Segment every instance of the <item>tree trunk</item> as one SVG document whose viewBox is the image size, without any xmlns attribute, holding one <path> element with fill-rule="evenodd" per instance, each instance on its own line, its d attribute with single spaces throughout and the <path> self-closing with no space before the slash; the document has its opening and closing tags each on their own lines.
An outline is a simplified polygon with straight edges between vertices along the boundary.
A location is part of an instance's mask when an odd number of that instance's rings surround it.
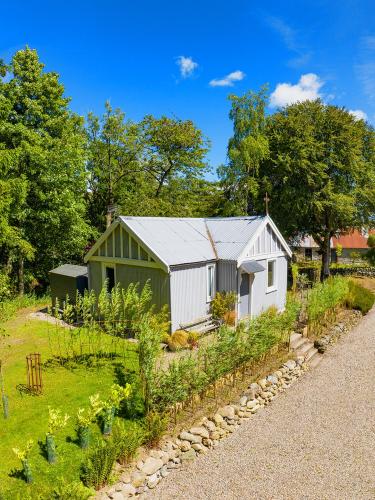
<svg viewBox="0 0 375 500">
<path fill-rule="evenodd" d="M 107 228 L 111 225 L 112 221 L 112 213 L 110 209 L 112 207 L 108 206 L 107 208 L 106 219 L 106 228 Z"/>
<path fill-rule="evenodd" d="M 321 281 L 323 281 L 329 277 L 330 275 L 331 250 L 330 245 L 331 237 L 330 233 L 327 233 L 324 237 L 322 252 L 322 260 L 321 277 Z"/>
<path fill-rule="evenodd" d="M 18 283 L 19 295 L 22 296 L 24 295 L 24 259 L 22 255 L 19 257 L 18 268 Z"/>
</svg>

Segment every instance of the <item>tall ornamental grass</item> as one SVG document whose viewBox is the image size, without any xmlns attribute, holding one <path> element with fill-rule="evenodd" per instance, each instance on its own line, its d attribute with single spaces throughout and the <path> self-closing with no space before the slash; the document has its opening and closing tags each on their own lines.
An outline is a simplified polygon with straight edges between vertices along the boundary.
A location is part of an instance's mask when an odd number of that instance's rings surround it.
<svg viewBox="0 0 375 500">
<path fill-rule="evenodd" d="M 307 313 L 309 326 L 314 327 L 319 330 L 324 320 L 327 319 L 328 313 L 335 315 L 335 311 L 339 306 L 343 306 L 349 293 L 349 285 L 348 280 L 339 276 L 332 277 L 321 283 L 316 284 L 309 292 L 307 300 Z"/>
</svg>

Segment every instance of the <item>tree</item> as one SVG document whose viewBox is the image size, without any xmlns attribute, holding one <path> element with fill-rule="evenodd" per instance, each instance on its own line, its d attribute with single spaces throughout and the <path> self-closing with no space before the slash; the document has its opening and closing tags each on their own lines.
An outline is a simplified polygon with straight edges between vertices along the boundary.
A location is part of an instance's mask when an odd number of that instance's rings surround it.
<svg viewBox="0 0 375 500">
<path fill-rule="evenodd" d="M 111 224 L 115 207 L 119 201 L 119 193 L 125 186 L 129 191 L 133 191 L 139 180 L 137 176 L 141 176 L 142 172 L 139 163 L 139 157 L 141 149 L 138 125 L 130 121 L 125 121 L 125 114 L 118 108 L 113 110 L 109 102 L 105 102 L 105 115 L 101 119 L 90 112 L 87 121 L 87 136 L 89 184 L 89 192 L 88 199 L 89 215 L 92 222 L 99 230 L 103 230 L 103 221 L 105 217 L 105 228 Z"/>
<path fill-rule="evenodd" d="M 316 100 L 293 104 L 269 117 L 267 125 L 267 134 L 270 150 L 269 158 L 263 162 L 259 171 L 260 180 L 271 194 L 272 215 L 283 232 L 288 236 L 311 234 L 319 245 L 322 256 L 322 279 L 330 275 L 330 239 L 353 228 L 360 229 L 370 224 L 375 208 L 375 137 L 373 128 L 361 120 L 357 121 L 347 110 Z M 261 202 L 258 196 L 258 207 Z"/>
<path fill-rule="evenodd" d="M 269 156 L 269 146 L 266 131 L 266 119 L 265 110 L 267 103 L 267 86 L 263 86 L 258 93 L 250 91 L 243 96 L 229 95 L 231 103 L 230 118 L 233 122 L 233 135 L 228 144 L 228 165 L 221 166 L 218 171 L 224 189 L 227 202 L 222 210 L 225 215 L 233 215 L 254 214 L 258 208 L 254 203 L 258 198 L 260 190 L 260 180 L 259 171 L 262 164 Z"/>
<path fill-rule="evenodd" d="M 84 218 L 85 208 L 83 196 L 86 189 L 83 120 L 68 109 L 69 99 L 64 96 L 64 88 L 55 72 L 45 72 L 36 52 L 26 47 L 15 54 L 10 65 L 5 68 L 5 78 L 0 79 L 0 178 L 11 199 L 9 206 L 9 226 L 12 230 L 12 237 L 1 243 L 1 254 L 15 255 L 18 263 L 13 265 L 18 271 L 19 292 L 23 293 L 25 280 L 24 265 L 26 259 L 28 276 L 44 280 L 49 269 L 62 261 L 79 259 L 91 231 Z M 30 260 L 37 255 L 34 265 Z"/>
<path fill-rule="evenodd" d="M 372 266 L 375 266 L 375 234 L 370 234 L 368 237 L 367 241 L 367 245 L 369 248 L 370 249 L 366 252 L 365 257 Z"/>
<path fill-rule="evenodd" d="M 201 177 L 208 169 L 204 159 L 208 151 L 209 143 L 203 136 L 201 131 L 195 127 L 192 121 L 168 118 L 164 116 L 159 119 L 149 115 L 142 120 L 140 127 L 143 147 L 142 162 L 147 173 L 156 182 L 154 198 L 160 198 L 163 187 L 175 179 L 182 178 L 190 181 Z"/>
</svg>

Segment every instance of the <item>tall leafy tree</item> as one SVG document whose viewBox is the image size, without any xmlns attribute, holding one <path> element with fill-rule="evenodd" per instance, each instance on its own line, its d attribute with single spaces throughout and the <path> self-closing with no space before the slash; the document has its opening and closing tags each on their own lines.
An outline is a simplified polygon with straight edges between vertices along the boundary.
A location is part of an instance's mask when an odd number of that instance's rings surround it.
<svg viewBox="0 0 375 500">
<path fill-rule="evenodd" d="M 24 262 L 27 261 L 27 273 L 39 279 L 45 279 L 49 268 L 63 261 L 79 259 L 91 230 L 85 219 L 84 195 L 86 188 L 84 137 L 82 120 L 68 109 L 69 99 L 64 96 L 64 88 L 55 72 L 46 72 L 35 50 L 25 48 L 15 54 L 0 83 L 0 179 L 10 185 L 20 183 L 20 195 L 10 214 L 11 226 L 16 236 L 2 243 L 3 252 L 16 252 L 20 294 L 24 289 Z M 35 255 L 35 262 L 30 262 Z M 15 246 L 14 241 L 21 242 Z"/>
<path fill-rule="evenodd" d="M 332 236 L 347 232 L 353 228 L 361 228 L 372 224 L 375 211 L 375 136 L 373 128 L 361 120 L 356 121 L 347 110 L 316 100 L 293 104 L 270 116 L 267 121 L 266 132 L 269 144 L 269 157 L 262 162 L 259 171 L 259 182 L 271 195 L 271 215 L 286 235 L 290 237 L 311 234 L 319 245 L 322 258 L 322 280 L 330 275 L 330 241 Z M 262 207 L 262 197 L 260 193 L 254 199 L 255 206 Z"/>
<path fill-rule="evenodd" d="M 142 160 L 145 170 L 155 183 L 155 197 L 159 198 L 165 185 L 178 178 L 193 180 L 201 177 L 208 169 L 205 158 L 209 148 L 209 142 L 191 120 L 184 120 L 165 117 L 158 118 L 148 115 L 143 120 L 140 125 L 143 148 Z"/>
<path fill-rule="evenodd" d="M 91 113 L 88 116 L 86 131 L 87 135 L 89 186 L 88 201 L 89 215 L 92 222 L 99 229 L 110 226 L 119 201 L 119 193 L 125 189 L 132 192 L 142 178 L 142 171 L 139 165 L 139 158 L 141 148 L 138 125 L 130 121 L 125 121 L 125 114 L 119 109 L 113 110 L 109 102 L 105 102 L 105 114 L 100 118 Z"/>
<path fill-rule="evenodd" d="M 226 201 L 223 207 L 223 214 L 228 215 L 254 214 L 257 208 L 253 201 L 258 198 L 260 187 L 259 183 L 260 177 L 260 168 L 262 164 L 269 156 L 269 146 L 266 131 L 266 119 L 265 110 L 267 103 L 267 86 L 263 86 L 259 92 L 248 91 L 244 96 L 229 95 L 231 103 L 230 118 L 233 122 L 233 135 L 228 142 L 228 164 L 220 167 L 218 171 L 224 189 Z"/>
</svg>

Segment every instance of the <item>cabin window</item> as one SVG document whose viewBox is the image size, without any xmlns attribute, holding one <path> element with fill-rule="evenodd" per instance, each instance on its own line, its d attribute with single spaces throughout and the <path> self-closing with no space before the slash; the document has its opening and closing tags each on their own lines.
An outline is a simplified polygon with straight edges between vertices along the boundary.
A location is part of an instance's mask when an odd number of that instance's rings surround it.
<svg viewBox="0 0 375 500">
<path fill-rule="evenodd" d="M 308 260 L 312 260 L 312 248 L 305 248 L 305 259 Z"/>
<path fill-rule="evenodd" d="M 274 260 L 269 260 L 267 266 L 267 291 L 271 291 L 275 289 L 276 287 L 276 278 L 275 274 L 276 268 L 276 261 Z"/>
<path fill-rule="evenodd" d="M 212 265 L 208 265 L 207 268 L 207 301 L 209 302 L 213 300 L 215 293 L 215 266 L 214 264 Z"/>
<path fill-rule="evenodd" d="M 112 267 L 106 267 L 106 271 L 105 274 L 107 282 L 107 291 L 110 293 L 112 291 L 115 286 L 115 269 Z"/>
</svg>

